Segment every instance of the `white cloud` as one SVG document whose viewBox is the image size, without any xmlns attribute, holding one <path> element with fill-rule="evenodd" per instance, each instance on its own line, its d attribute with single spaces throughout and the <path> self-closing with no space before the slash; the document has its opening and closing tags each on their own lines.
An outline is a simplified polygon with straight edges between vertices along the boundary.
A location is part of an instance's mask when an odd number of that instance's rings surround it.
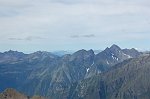
<svg viewBox="0 0 150 99">
<path fill-rule="evenodd" d="M 39 37 L 43 38 L 48 37 L 44 41 L 42 38 L 40 44 L 48 44 L 53 45 L 68 44 L 69 41 L 74 44 L 80 44 L 81 42 L 85 44 L 90 42 L 97 43 L 110 40 L 112 42 L 117 40 L 118 42 L 122 40 L 129 39 L 133 39 L 137 40 L 142 39 L 147 39 L 150 37 L 149 34 L 142 34 L 145 33 L 149 33 L 150 31 L 150 1 L 146 0 L 125 0 L 127 1 L 122 0 L 118 1 L 119 0 L 77 0 L 73 1 L 67 0 L 27 0 L 0 0 L 0 37 L 3 39 L 0 39 L 1 44 L 6 44 L 24 43 L 24 41 L 18 42 L 14 40 L 12 41 L 8 40 L 8 38 L 18 38 L 24 39 L 27 37 Z M 90 40 L 82 36 L 85 35 L 89 35 L 89 33 L 96 36 L 90 38 Z M 80 36 L 77 41 L 69 37 L 74 35 Z M 38 39 L 34 39 L 29 43 L 38 44 L 37 40 Z"/>
</svg>

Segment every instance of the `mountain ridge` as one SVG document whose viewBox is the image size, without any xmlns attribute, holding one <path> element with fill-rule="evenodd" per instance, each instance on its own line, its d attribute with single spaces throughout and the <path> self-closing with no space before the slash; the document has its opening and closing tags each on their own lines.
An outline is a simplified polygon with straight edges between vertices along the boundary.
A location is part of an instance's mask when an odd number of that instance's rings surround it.
<svg viewBox="0 0 150 99">
<path fill-rule="evenodd" d="M 149 92 L 150 94 L 150 89 L 149 91 L 150 85 L 150 81 L 149 77 L 150 73 L 149 74 L 150 68 L 150 56 L 141 56 L 141 57 L 133 59 L 130 59 L 119 64 L 118 64 L 108 71 L 101 74 L 84 80 L 80 82 L 79 83 L 76 87 L 74 91 L 74 95 L 72 95 L 71 99 L 80 99 L 78 98 L 87 99 L 97 98 L 104 99 L 149 99 L 150 97 Z"/>
<path fill-rule="evenodd" d="M 88 51 L 83 49 L 76 52 L 72 54 L 67 54 L 60 57 L 49 52 L 42 51 L 38 51 L 30 54 L 25 54 L 23 58 L 22 59 L 7 61 L 0 63 L 0 78 L 1 82 L 0 83 L 2 86 L 1 91 L 9 87 L 11 87 L 23 92 L 28 95 L 31 95 L 38 94 L 42 96 L 47 96 L 55 99 L 59 99 L 63 97 L 64 95 L 64 99 L 68 96 L 66 94 L 72 84 L 91 77 L 94 76 L 98 75 L 104 72 L 105 72 L 115 65 L 122 62 L 127 59 L 134 58 L 136 58 L 142 55 L 142 53 L 131 49 L 125 50 L 116 45 L 112 45 L 110 48 L 106 48 L 103 52 L 102 50 L 99 54 L 94 54 L 94 50 L 88 50 Z M 0 59 L 4 58 L 2 57 L 2 55 Z"/>
</svg>

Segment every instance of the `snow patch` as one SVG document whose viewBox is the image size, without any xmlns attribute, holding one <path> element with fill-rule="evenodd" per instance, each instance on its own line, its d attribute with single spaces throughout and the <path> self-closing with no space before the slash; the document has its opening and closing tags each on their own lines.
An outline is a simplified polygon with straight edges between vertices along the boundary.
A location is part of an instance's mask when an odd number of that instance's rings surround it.
<svg viewBox="0 0 150 99">
<path fill-rule="evenodd" d="M 107 59 L 107 64 L 109 64 L 108 60 Z"/>
<path fill-rule="evenodd" d="M 114 56 L 113 52 L 112 54 L 111 52 L 112 56 Z"/>
<path fill-rule="evenodd" d="M 119 60 L 117 56 L 116 58 L 112 52 L 111 55 L 112 53 L 112 58 L 118 61 Z"/>
<path fill-rule="evenodd" d="M 112 58 L 115 59 L 115 58 L 112 54 Z"/>
<path fill-rule="evenodd" d="M 131 56 L 124 53 L 123 54 L 129 58 L 133 58 Z"/>
<path fill-rule="evenodd" d="M 116 56 L 116 60 L 118 61 L 119 60 Z"/>
<path fill-rule="evenodd" d="M 86 69 L 88 73 L 89 69 L 89 68 Z"/>
</svg>

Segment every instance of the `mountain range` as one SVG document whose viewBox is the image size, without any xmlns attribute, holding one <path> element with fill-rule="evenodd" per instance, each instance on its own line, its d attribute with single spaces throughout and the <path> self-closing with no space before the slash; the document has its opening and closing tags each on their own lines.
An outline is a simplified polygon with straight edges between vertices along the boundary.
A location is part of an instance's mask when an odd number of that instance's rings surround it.
<svg viewBox="0 0 150 99">
<path fill-rule="evenodd" d="M 150 59 L 149 55 L 142 52 L 140 52 L 133 48 L 131 49 L 122 49 L 118 46 L 114 44 L 110 47 L 96 54 L 95 54 L 93 50 L 87 50 L 89 51 L 83 49 L 78 51 L 71 54 L 59 55 L 52 53 L 43 51 L 39 51 L 29 54 L 25 54 L 21 52 L 13 51 L 11 50 L 0 54 L 0 92 L 1 92 L 8 88 L 13 88 L 29 96 L 38 95 L 46 97 L 49 99 L 149 99 L 150 89 L 149 85 L 150 81 L 148 77 L 149 75 L 148 71 L 150 71 L 150 65 L 149 61 Z"/>
</svg>

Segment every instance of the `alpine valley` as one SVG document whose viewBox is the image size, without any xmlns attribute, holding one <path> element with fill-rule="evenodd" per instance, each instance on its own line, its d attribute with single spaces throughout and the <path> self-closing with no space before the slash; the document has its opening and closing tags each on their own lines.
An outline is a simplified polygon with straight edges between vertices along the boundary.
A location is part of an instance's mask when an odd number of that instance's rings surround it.
<svg viewBox="0 0 150 99">
<path fill-rule="evenodd" d="M 140 52 L 134 48 L 130 49 L 122 49 L 118 46 L 114 44 L 110 47 L 108 47 L 104 50 L 99 52 L 100 53 L 95 54 L 93 50 L 87 50 L 89 51 L 83 49 L 76 52 L 70 54 L 60 55 L 53 53 L 43 51 L 39 51 L 29 54 L 24 54 L 23 52 L 13 51 L 12 50 L 0 53 L 0 99 L 150 99 L 150 57 L 149 53 L 144 52 Z"/>
</svg>

